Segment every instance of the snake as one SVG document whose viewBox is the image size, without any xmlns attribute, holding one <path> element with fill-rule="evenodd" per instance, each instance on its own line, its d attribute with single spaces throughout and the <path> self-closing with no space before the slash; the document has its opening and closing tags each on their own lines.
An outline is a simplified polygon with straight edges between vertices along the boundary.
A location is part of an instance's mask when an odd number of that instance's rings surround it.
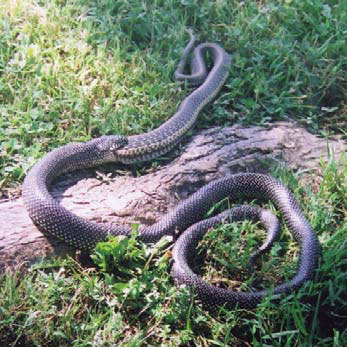
<svg viewBox="0 0 347 347">
<path fill-rule="evenodd" d="M 156 242 L 166 235 L 175 238 L 172 254 L 173 263 L 171 273 L 178 284 L 185 284 L 192 288 L 202 302 L 209 308 L 224 306 L 228 308 L 238 307 L 253 308 L 268 294 L 284 294 L 299 287 L 304 283 L 312 279 L 317 263 L 319 245 L 317 237 L 301 210 L 292 193 L 279 181 L 271 176 L 257 173 L 243 173 L 226 176 L 208 183 L 186 199 L 180 202 L 152 225 L 139 227 L 137 236 L 139 240 L 149 243 Z M 70 143 L 52 150 L 45 155 L 30 169 L 23 182 L 22 195 L 24 204 L 34 224 L 40 229 L 81 250 L 92 251 L 98 242 L 105 241 L 111 236 L 124 235 L 128 237 L 131 233 L 131 226 L 89 221 L 71 212 L 52 197 L 49 190 L 53 180 L 64 173 L 105 164 L 112 162 L 127 164 L 151 160 L 172 150 L 194 125 L 200 112 L 204 106 L 214 99 L 228 78 L 232 57 L 218 43 L 206 42 L 196 45 L 196 36 L 189 30 L 190 40 L 184 49 L 175 74 L 175 80 L 196 87 L 182 102 L 173 116 L 156 129 L 139 135 L 106 135 L 81 143 Z M 190 265 L 197 243 L 209 229 L 226 220 L 235 220 L 250 219 L 259 221 L 267 231 L 267 239 L 253 256 L 257 256 L 270 247 L 279 234 L 278 219 L 270 212 L 262 209 L 249 206 L 234 207 L 216 216 L 204 219 L 210 208 L 227 196 L 232 200 L 243 198 L 265 199 L 271 201 L 279 211 L 291 234 L 301 247 L 296 275 L 290 280 L 265 291 L 236 292 L 210 285 L 192 271 Z M 190 59 L 190 74 L 184 73 Z M 207 55 L 211 66 L 206 65 Z"/>
</svg>

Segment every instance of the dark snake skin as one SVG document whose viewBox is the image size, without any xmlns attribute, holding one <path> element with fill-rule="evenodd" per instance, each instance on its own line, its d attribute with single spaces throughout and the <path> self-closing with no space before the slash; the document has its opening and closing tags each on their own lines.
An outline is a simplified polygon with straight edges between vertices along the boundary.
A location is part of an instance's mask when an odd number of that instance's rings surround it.
<svg viewBox="0 0 347 347">
<path fill-rule="evenodd" d="M 192 127 L 200 111 L 218 92 L 227 78 L 231 60 L 230 56 L 219 46 L 213 43 L 203 43 L 195 48 L 192 63 L 192 75 L 184 75 L 183 71 L 187 57 L 194 45 L 195 39 L 191 33 L 191 40 L 185 50 L 176 73 L 176 78 L 201 85 L 184 100 L 174 116 L 157 129 L 145 134 L 127 137 L 121 136 L 105 136 L 83 143 L 71 144 L 55 149 L 42 158 L 30 171 L 26 177 L 23 186 L 23 200 L 33 222 L 41 229 L 80 249 L 91 251 L 97 242 L 105 241 L 109 235 L 129 235 L 132 229 L 128 226 L 97 223 L 86 220 L 70 212 L 53 199 L 49 192 L 49 187 L 54 178 L 65 172 L 112 162 L 130 163 L 143 160 L 148 160 L 167 152 L 177 144 L 185 133 Z M 234 209 L 216 217 L 200 222 L 211 207 L 225 197 L 237 198 L 241 197 L 262 198 L 272 201 L 281 213 L 288 228 L 300 245 L 301 251 L 299 266 L 296 276 L 289 282 L 275 288 L 274 293 L 284 293 L 297 287 L 311 278 L 317 262 L 318 240 L 290 192 L 281 183 L 269 176 L 258 174 L 239 174 L 214 181 L 199 190 L 151 226 L 138 228 L 138 238 L 145 242 L 155 242 L 165 235 L 181 235 L 174 245 L 172 274 L 177 281 L 194 287 L 199 297 L 211 307 L 222 305 L 230 308 L 236 305 L 240 307 L 254 307 L 267 292 L 240 293 L 220 289 L 207 284 L 189 269 L 188 262 L 198 239 L 211 227 L 228 215 L 235 219 L 246 218 L 259 219 L 268 230 L 268 238 L 254 256 L 269 248 L 278 235 L 278 221 L 273 215 L 262 210 L 250 208 Z M 208 74 L 204 59 L 204 51 L 209 51 L 213 61 L 213 66 Z"/>
<path fill-rule="evenodd" d="M 297 272 L 293 279 L 272 289 L 271 294 L 284 294 L 299 287 L 305 282 L 311 279 L 317 264 L 319 245 L 316 235 L 307 221 L 293 195 L 288 189 L 277 180 L 270 176 L 253 173 L 247 173 L 228 176 L 212 182 L 201 189 L 190 197 L 187 201 L 181 204 L 193 205 L 198 201 L 202 204 L 205 199 L 212 199 L 216 202 L 228 195 L 231 199 L 248 198 L 256 198 L 272 202 L 281 213 L 284 221 L 295 240 L 300 243 L 300 257 Z M 195 254 L 195 249 L 198 242 L 209 229 L 217 225 L 227 218 L 236 221 L 246 219 L 259 220 L 268 231 L 268 237 L 264 244 L 253 256 L 257 256 L 267 250 L 278 235 L 276 230 L 271 230 L 271 227 L 276 228 L 276 218 L 264 210 L 247 207 L 242 207 L 227 211 L 217 216 L 196 223 L 183 232 L 174 245 L 172 275 L 178 283 L 184 283 L 194 288 L 195 292 L 208 308 L 214 309 L 222 305 L 226 308 L 231 309 L 237 305 L 241 308 L 253 308 L 260 302 L 262 298 L 271 292 L 267 290 L 252 292 L 237 292 L 216 287 L 209 284 L 193 272 L 189 266 L 189 262 Z M 178 205 L 178 209 L 184 208 Z"/>
</svg>

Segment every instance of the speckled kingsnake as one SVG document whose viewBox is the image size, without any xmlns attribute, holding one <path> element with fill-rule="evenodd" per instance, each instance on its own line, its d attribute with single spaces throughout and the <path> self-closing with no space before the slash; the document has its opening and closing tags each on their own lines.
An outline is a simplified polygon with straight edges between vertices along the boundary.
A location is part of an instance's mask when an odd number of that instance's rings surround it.
<svg viewBox="0 0 347 347">
<path fill-rule="evenodd" d="M 30 171 L 24 180 L 23 191 L 24 203 L 34 223 L 51 234 L 78 248 L 88 250 L 93 249 L 97 242 L 107 239 L 107 235 L 129 235 L 131 228 L 127 226 L 97 223 L 86 220 L 70 212 L 53 199 L 48 190 L 53 179 L 62 173 L 111 162 L 131 163 L 151 159 L 165 153 L 174 147 L 194 124 L 201 109 L 216 96 L 227 78 L 231 61 L 231 57 L 216 43 L 202 43 L 195 48 L 191 64 L 191 75 L 184 75 L 184 69 L 187 58 L 194 46 L 195 38 L 191 33 L 191 39 L 184 52 L 175 75 L 176 79 L 200 86 L 184 99 L 175 115 L 157 129 L 141 135 L 131 136 L 103 136 L 84 143 L 69 144 L 52 151 L 42 158 Z M 138 237 L 145 242 L 155 242 L 165 235 L 181 234 L 174 246 L 172 274 L 179 283 L 185 283 L 194 287 L 198 296 L 211 307 L 218 305 L 249 307 L 254 307 L 267 292 L 234 292 L 210 286 L 189 269 L 188 260 L 198 239 L 212 226 L 229 216 L 235 219 L 249 218 L 258 219 L 268 228 L 272 229 L 271 223 L 277 218 L 263 210 L 249 207 L 232 209 L 220 215 L 206 220 L 200 221 L 212 205 L 227 196 L 234 198 L 245 197 L 270 199 L 280 211 L 291 233 L 300 244 L 301 253 L 297 274 L 292 280 L 274 288 L 274 293 L 283 293 L 295 288 L 312 277 L 317 259 L 318 242 L 315 235 L 289 190 L 278 181 L 266 175 L 248 173 L 228 176 L 209 183 L 185 200 L 179 203 L 176 208 L 169 212 L 153 225 L 140 227 Z M 209 73 L 205 64 L 204 51 L 208 51 L 214 64 Z M 268 239 L 262 247 L 264 249 L 270 245 L 278 232 L 270 229 Z"/>
</svg>

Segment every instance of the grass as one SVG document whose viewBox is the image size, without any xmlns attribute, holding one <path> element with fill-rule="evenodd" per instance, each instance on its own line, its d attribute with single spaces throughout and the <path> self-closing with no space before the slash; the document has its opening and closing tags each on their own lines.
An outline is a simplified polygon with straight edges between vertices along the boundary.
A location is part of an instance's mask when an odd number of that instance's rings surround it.
<svg viewBox="0 0 347 347">
<path fill-rule="evenodd" d="M 296 120 L 312 131 L 323 135 L 346 134 L 346 72 L 347 66 L 346 25 L 347 6 L 345 1 L 251 1 L 247 2 L 174 0 L 164 1 L 111 0 L 93 1 L 78 0 L 68 1 L 0 0 L 0 133 L 1 150 L 0 169 L 0 185 L 5 196 L 12 186 L 18 187 L 29 167 L 48 151 L 71 141 L 82 141 L 104 134 L 139 134 L 159 126 L 173 113 L 187 92 L 172 79 L 178 59 L 188 38 L 183 28 L 192 27 L 202 40 L 220 41 L 227 51 L 233 53 L 233 62 L 229 78 L 219 98 L 202 113 L 197 127 L 207 127 L 213 125 L 229 125 L 237 121 L 247 124 L 261 124 L 277 120 Z"/>
<path fill-rule="evenodd" d="M 189 90 L 171 80 L 178 60 L 188 38 L 183 28 L 192 27 L 202 40 L 219 41 L 234 56 L 229 78 L 217 100 L 202 113 L 197 128 L 238 123 L 258 125 L 279 120 L 294 120 L 320 136 L 340 135 L 346 138 L 347 100 L 346 95 L 347 77 L 347 5 L 346 1 L 299 0 L 275 1 L 218 1 L 168 0 L 164 1 L 106 0 L 48 0 L 0 0 L 0 196 L 7 197 L 17 193 L 28 168 L 49 150 L 73 141 L 82 141 L 105 134 L 138 134 L 157 127 L 170 117 Z M 163 243 L 152 249 L 136 242 L 123 249 L 129 240 L 115 240 L 109 246 L 101 245 L 94 255 L 96 266 L 83 267 L 74 259 L 53 259 L 32 267 L 25 273 L 3 274 L 0 280 L 0 341 L 7 345 L 57 345 L 62 346 L 113 345 L 270 346 L 347 346 L 346 248 L 347 164 L 345 160 L 322 163 L 323 175 L 319 189 L 313 192 L 298 183 L 298 174 L 283 170 L 273 173 L 293 190 L 321 241 L 322 254 L 314 282 L 278 303 L 266 300 L 253 311 L 237 310 L 211 315 L 195 303 L 187 290 L 175 287 L 169 274 L 170 246 Z M 250 277 L 241 268 L 246 268 L 247 255 L 261 235 L 256 226 L 245 223 L 241 228 L 231 227 L 219 229 L 201 244 L 201 252 L 206 254 L 205 278 L 220 282 L 223 277 L 250 286 L 254 280 L 266 285 L 291 276 L 299 251 L 286 231 L 269 255 L 264 255 L 258 273 Z M 229 238 L 227 267 L 219 234 Z M 213 246 L 212 258 L 205 244 Z M 125 266 L 121 261 L 125 255 L 128 260 Z"/>
</svg>

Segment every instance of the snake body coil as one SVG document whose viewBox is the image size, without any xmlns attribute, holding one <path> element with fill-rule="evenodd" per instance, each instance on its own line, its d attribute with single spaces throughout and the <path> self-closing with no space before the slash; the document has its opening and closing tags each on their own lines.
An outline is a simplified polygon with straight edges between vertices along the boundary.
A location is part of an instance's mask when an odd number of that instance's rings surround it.
<svg viewBox="0 0 347 347">
<path fill-rule="evenodd" d="M 212 43 L 203 43 L 195 48 L 191 65 L 192 74 L 186 76 L 183 72 L 187 57 L 194 46 L 195 38 L 191 33 L 191 40 L 185 49 L 181 60 L 176 71 L 176 79 L 187 81 L 200 86 L 185 98 L 174 116 L 157 129 L 145 134 L 127 137 L 121 136 L 103 136 L 85 143 L 69 144 L 53 150 L 40 160 L 30 171 L 26 177 L 23 186 L 23 200 L 33 222 L 41 229 L 80 249 L 89 250 L 93 249 L 97 242 L 106 240 L 109 235 L 129 235 L 132 229 L 127 226 L 95 223 L 84 219 L 70 212 L 53 199 L 48 190 L 53 179 L 63 173 L 110 162 L 130 163 L 151 159 L 165 153 L 174 147 L 194 124 L 200 111 L 218 92 L 226 80 L 231 61 L 230 57 L 219 45 Z M 146 242 L 155 242 L 165 235 L 182 234 L 175 243 L 173 255 L 174 262 L 172 273 L 178 282 L 194 286 L 201 299 L 207 302 L 209 306 L 224 305 L 232 308 L 236 303 L 241 307 L 254 307 L 267 292 L 254 292 L 246 293 L 227 291 L 209 285 L 192 272 L 188 266 L 189 256 L 196 243 L 208 229 L 228 216 L 237 219 L 246 217 L 258 219 L 270 229 L 275 217 L 259 209 L 243 208 L 229 211 L 221 215 L 200 222 L 211 206 L 227 196 L 234 198 L 244 197 L 265 198 L 272 201 L 282 214 L 291 233 L 300 244 L 301 252 L 298 270 L 294 279 L 274 289 L 274 293 L 283 293 L 296 288 L 305 281 L 311 278 L 316 265 L 318 246 L 317 238 L 300 210 L 291 193 L 281 183 L 269 176 L 258 174 L 239 174 L 213 181 L 180 203 L 156 223 L 151 226 L 139 228 L 139 238 Z M 204 51 L 208 51 L 213 61 L 213 66 L 208 74 L 204 59 Z M 279 232 L 269 231 L 268 239 L 261 248 L 268 248 Z"/>
</svg>

